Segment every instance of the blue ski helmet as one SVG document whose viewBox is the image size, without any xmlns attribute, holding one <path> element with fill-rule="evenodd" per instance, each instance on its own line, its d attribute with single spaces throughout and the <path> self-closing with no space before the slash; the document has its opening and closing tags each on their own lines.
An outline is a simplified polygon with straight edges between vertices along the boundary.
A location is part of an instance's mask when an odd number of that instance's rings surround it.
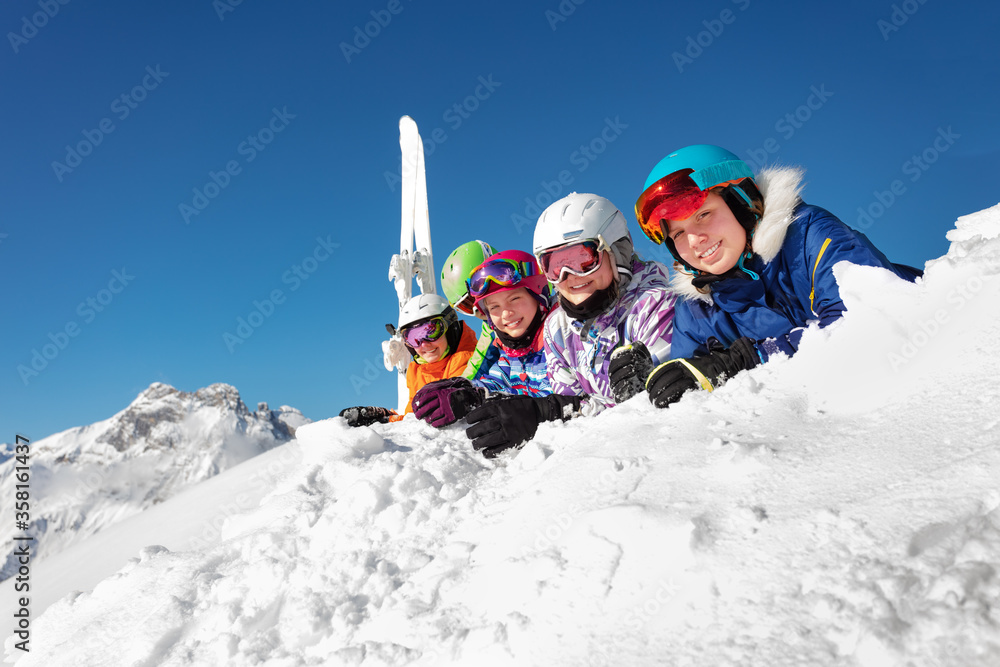
<svg viewBox="0 0 1000 667">
<path fill-rule="evenodd" d="M 652 170 L 646 180 L 644 190 L 665 176 L 687 169 L 691 170 L 689 176 L 701 190 L 707 190 L 720 184 L 747 178 L 753 178 L 753 174 L 748 165 L 733 153 L 718 146 L 703 144 L 699 144 L 686 147 L 672 153 L 661 160 Z"/>
</svg>

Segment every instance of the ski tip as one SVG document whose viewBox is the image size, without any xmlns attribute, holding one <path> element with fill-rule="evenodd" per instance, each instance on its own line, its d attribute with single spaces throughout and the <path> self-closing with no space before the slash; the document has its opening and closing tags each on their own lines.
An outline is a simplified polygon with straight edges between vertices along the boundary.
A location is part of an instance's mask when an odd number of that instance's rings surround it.
<svg viewBox="0 0 1000 667">
<path fill-rule="evenodd" d="M 401 130 L 406 126 L 411 126 L 415 129 L 417 126 L 414 120 L 408 115 L 405 115 L 400 118 L 399 125 Z"/>
</svg>

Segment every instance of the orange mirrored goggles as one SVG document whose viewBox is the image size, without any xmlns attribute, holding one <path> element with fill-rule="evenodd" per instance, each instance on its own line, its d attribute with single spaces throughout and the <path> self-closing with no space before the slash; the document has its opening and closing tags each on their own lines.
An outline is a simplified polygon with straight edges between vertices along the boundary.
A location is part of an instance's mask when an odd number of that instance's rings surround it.
<svg viewBox="0 0 1000 667">
<path fill-rule="evenodd" d="M 475 307 L 475 299 L 467 290 L 464 295 L 459 299 L 457 303 L 452 304 L 455 309 L 467 315 L 474 315 Z"/>
<path fill-rule="evenodd" d="M 640 228 L 650 240 L 657 244 L 661 244 L 666 236 L 664 221 L 675 220 L 685 220 L 696 212 L 705 202 L 708 192 L 701 190 L 690 177 L 690 170 L 671 173 L 655 182 L 642 193 L 636 202 L 635 211 Z"/>
</svg>

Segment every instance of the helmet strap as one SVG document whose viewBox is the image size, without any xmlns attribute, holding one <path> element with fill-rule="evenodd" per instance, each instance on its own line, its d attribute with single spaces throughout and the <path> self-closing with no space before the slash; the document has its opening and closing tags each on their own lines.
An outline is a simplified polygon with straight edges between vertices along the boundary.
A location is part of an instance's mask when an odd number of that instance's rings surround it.
<svg viewBox="0 0 1000 667">
<path fill-rule="evenodd" d="M 760 280 L 760 275 L 744 266 L 744 261 L 752 257 L 752 252 L 748 251 L 741 255 L 738 261 L 738 268 L 742 271 L 750 276 L 751 280 Z"/>
<path fill-rule="evenodd" d="M 744 261 L 752 258 L 752 253 L 748 252 L 741 255 L 736 265 L 722 274 L 712 274 L 697 272 L 698 274 L 692 281 L 692 285 L 697 289 L 701 290 L 717 282 L 731 279 L 752 280 L 760 280 L 759 274 L 744 266 Z"/>
</svg>

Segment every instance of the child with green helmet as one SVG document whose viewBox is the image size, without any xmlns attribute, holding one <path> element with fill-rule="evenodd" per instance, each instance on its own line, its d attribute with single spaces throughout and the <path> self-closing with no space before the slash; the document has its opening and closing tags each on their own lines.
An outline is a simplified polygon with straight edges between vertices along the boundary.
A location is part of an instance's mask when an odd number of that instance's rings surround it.
<svg viewBox="0 0 1000 667">
<path fill-rule="evenodd" d="M 448 257 L 445 261 L 441 273 L 441 282 L 445 297 L 456 310 L 467 315 L 475 315 L 475 300 L 469 293 L 467 282 L 473 270 L 480 265 L 497 251 L 487 243 L 479 240 L 473 240 L 458 246 Z"/>
<path fill-rule="evenodd" d="M 444 294 L 452 306 L 461 313 L 478 317 L 483 321 L 479 338 L 475 349 L 462 376 L 471 380 L 478 376 L 481 368 L 497 356 L 496 349 L 492 344 L 494 335 L 485 320 L 485 315 L 475 307 L 475 298 L 469 293 L 468 282 L 470 276 L 475 269 L 497 252 L 490 244 L 480 240 L 473 240 L 459 246 L 448 256 L 443 265 L 441 273 L 441 282 Z"/>
</svg>

